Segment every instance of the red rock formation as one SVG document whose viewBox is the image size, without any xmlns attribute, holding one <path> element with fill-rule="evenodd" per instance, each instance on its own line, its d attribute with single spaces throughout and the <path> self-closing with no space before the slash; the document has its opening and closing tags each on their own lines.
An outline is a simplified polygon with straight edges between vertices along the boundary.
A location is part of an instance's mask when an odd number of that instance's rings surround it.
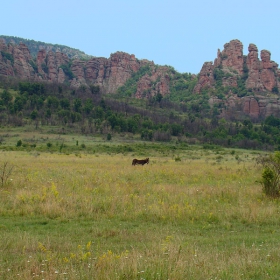
<svg viewBox="0 0 280 280">
<path fill-rule="evenodd" d="M 264 90 L 264 87 L 261 82 L 260 77 L 260 62 L 258 56 L 258 50 L 255 44 L 250 44 L 248 48 L 249 54 L 248 54 L 246 62 L 248 70 L 248 77 L 246 81 L 246 88 L 250 88 L 255 90 L 262 91 Z"/>
<path fill-rule="evenodd" d="M 257 100 L 253 97 L 245 97 L 243 100 L 243 112 L 248 115 L 254 118 L 258 118 L 260 114 L 260 108 Z"/>
<path fill-rule="evenodd" d="M 222 69 L 226 72 L 232 74 L 228 77 L 224 77 L 222 82 L 224 86 L 237 86 L 237 75 L 243 75 L 243 65 L 244 61 L 243 56 L 243 47 L 242 43 L 238 40 L 233 40 L 228 43 L 224 45 L 224 50 L 221 52 L 218 48 L 217 57 L 215 60 L 213 66 L 212 62 L 205 62 L 199 74 L 199 78 L 198 83 L 194 89 L 194 92 L 199 93 L 203 87 L 213 87 L 215 84 L 215 80 L 213 75 L 215 67 L 216 68 Z"/>
<path fill-rule="evenodd" d="M 197 84 L 194 89 L 194 92 L 199 93 L 201 90 L 202 89 L 206 87 L 210 87 L 214 85 L 215 82 L 213 73 L 214 67 L 213 63 L 211 62 L 205 62 L 203 65 L 201 70 L 199 74 L 199 79 Z"/>
<path fill-rule="evenodd" d="M 43 71 L 42 66 L 44 63 L 46 66 L 46 57 L 47 55 L 45 50 L 43 49 L 44 50 L 40 50 L 37 55 L 37 62 L 38 72 L 42 78 L 43 80 L 47 79 L 47 74 Z"/>
<path fill-rule="evenodd" d="M 163 95 L 170 94 L 170 82 L 173 75 L 168 67 L 155 66 L 153 62 L 146 60 L 137 60 L 134 55 L 121 52 L 117 52 L 111 55 L 109 59 L 94 57 L 87 61 L 78 59 L 70 60 L 67 55 L 61 52 L 54 52 L 42 49 L 37 54 L 36 63 L 32 57 L 28 49 L 24 44 L 17 45 L 13 44 L 6 45 L 5 42 L 0 40 L 0 75 L 11 76 L 22 79 L 47 81 L 60 83 L 69 82 L 72 87 L 77 88 L 83 85 L 99 85 L 102 93 L 115 93 L 120 86 L 123 86 L 128 79 L 143 66 L 148 65 L 150 72 L 139 79 L 135 95 L 138 98 L 152 97 L 159 93 Z M 226 108 L 223 113 L 225 115 L 230 111 L 237 110 L 254 118 L 266 116 L 270 114 L 279 114 L 280 103 L 276 98 L 272 99 L 266 95 L 270 92 L 276 93 L 280 86 L 280 71 L 277 64 L 270 59 L 271 53 L 265 50 L 261 51 L 261 61 L 258 57 L 258 48 L 253 44 L 249 45 L 247 59 L 243 54 L 243 44 L 238 40 L 233 40 L 224 45 L 224 50 L 218 50 L 217 57 L 214 62 L 205 62 L 200 72 L 198 82 L 194 89 L 194 93 L 199 93 L 204 88 L 209 88 L 213 93 L 215 88 L 216 82 L 214 73 L 216 69 L 224 71 L 222 81 L 222 85 L 226 87 L 237 87 L 241 76 L 243 79 L 247 77 L 245 84 L 246 88 L 252 90 L 255 96 L 240 98 L 230 92 L 224 92 L 229 98 L 225 101 L 211 96 L 209 101 L 212 105 L 218 102 L 224 102 Z M 72 71 L 74 78 L 70 76 L 69 71 Z"/>
<path fill-rule="evenodd" d="M 139 70 L 141 66 L 140 62 L 136 60 L 136 59 L 134 55 L 130 55 L 126 53 L 121 52 L 117 52 L 113 54 L 111 54 L 111 55 L 107 62 L 105 74 L 105 78 L 103 82 L 103 87 L 105 92 L 109 93 L 113 93 L 128 80 L 131 76 L 131 74 Z"/>
<path fill-rule="evenodd" d="M 15 75 L 19 76 L 23 79 L 30 79 L 34 78 L 34 70 L 32 66 L 29 63 L 31 59 L 30 53 L 28 49 L 24 44 L 20 44 L 19 46 L 15 46 L 9 45 L 9 48 L 12 54 L 13 54 L 14 60 L 13 66 Z"/>
<path fill-rule="evenodd" d="M 1 75 L 10 76 L 14 76 L 14 72 L 13 67 L 11 61 L 4 57 L 1 52 L 8 53 L 11 55 L 10 51 L 8 49 L 7 45 L 6 45 L 4 40 L 0 40 L 0 73 Z"/>
<path fill-rule="evenodd" d="M 279 80 L 278 82 L 279 73 L 278 64 L 270 60 L 270 52 L 265 50 L 261 50 L 261 62 L 258 57 L 258 49 L 256 45 L 250 44 L 248 48 L 249 52 L 246 61 L 244 61 L 243 54 L 243 44 L 238 40 L 233 40 L 224 45 L 224 49 L 222 52 L 218 49 L 217 57 L 214 62 L 214 66 L 212 67 L 210 62 L 205 63 L 200 71 L 198 84 L 195 88 L 194 92 L 200 92 L 203 87 L 210 87 L 215 85 L 215 80 L 210 78 L 211 73 L 216 68 L 222 69 L 226 73 L 232 74 L 228 77 L 223 78 L 223 86 L 237 86 L 237 75 L 244 75 L 244 67 L 248 69 L 248 77 L 246 81 L 246 89 L 252 89 L 257 92 L 270 91 L 275 87 L 279 87 Z"/>
<path fill-rule="evenodd" d="M 225 101 L 226 107 L 230 110 L 237 104 L 242 103 L 242 112 L 254 118 L 269 116 L 269 114 L 279 114 L 280 105 L 274 101 L 270 101 L 266 104 L 264 100 L 271 100 L 266 96 L 267 92 L 278 92 L 280 84 L 280 71 L 277 64 L 270 59 L 271 53 L 266 50 L 261 50 L 261 61 L 258 57 L 258 49 L 256 45 L 252 44 L 249 45 L 247 58 L 244 60 L 242 48 L 243 48 L 241 41 L 234 40 L 224 45 L 224 49 L 221 53 L 219 49 L 213 66 L 211 62 L 204 63 L 204 64 L 199 74 L 199 79 L 197 84 L 194 89 L 194 92 L 199 93 L 205 87 L 211 88 L 215 87 L 216 82 L 212 74 L 215 70 L 217 68 L 225 74 L 222 80 L 222 86 L 238 87 L 238 77 L 243 78 L 247 76 L 245 83 L 246 88 L 259 95 L 257 99 L 254 97 L 244 97 L 243 99 L 237 98 L 233 103 L 232 99 L 231 102 Z M 210 100 L 210 104 L 216 101 L 214 97 Z"/>
<path fill-rule="evenodd" d="M 135 97 L 140 99 L 145 98 L 149 98 L 154 96 L 159 93 L 163 96 L 164 96 L 170 93 L 169 86 L 170 78 L 168 74 L 167 76 L 168 68 L 163 66 L 164 67 L 154 67 L 150 75 L 148 74 L 144 75 L 138 82 L 137 86 L 137 90 L 135 94 Z"/>
<path fill-rule="evenodd" d="M 243 44 L 238 40 L 233 40 L 224 45 L 224 49 L 223 51 L 219 53 L 219 58 L 216 62 L 215 65 L 217 68 L 221 64 L 223 68 L 231 68 L 232 70 L 236 70 L 239 75 L 243 75 Z"/>
<path fill-rule="evenodd" d="M 0 43 L 0 49 L 1 53 L 0 60 L 0 73 L 3 75 L 20 77 L 23 79 L 30 79 L 34 78 L 34 71 L 33 67 L 29 64 L 31 57 L 30 53 L 27 47 L 23 44 L 22 43 L 17 46 L 12 44 L 6 45 L 3 40 Z"/>
<path fill-rule="evenodd" d="M 270 60 L 270 56 L 271 56 L 270 52 L 266 50 L 262 50 L 261 52 L 262 68 L 260 76 L 261 81 L 264 86 L 265 89 L 271 91 L 276 85 L 277 87 L 277 76 L 275 76 L 275 72 L 276 72 L 278 68 L 278 64 Z"/>
</svg>

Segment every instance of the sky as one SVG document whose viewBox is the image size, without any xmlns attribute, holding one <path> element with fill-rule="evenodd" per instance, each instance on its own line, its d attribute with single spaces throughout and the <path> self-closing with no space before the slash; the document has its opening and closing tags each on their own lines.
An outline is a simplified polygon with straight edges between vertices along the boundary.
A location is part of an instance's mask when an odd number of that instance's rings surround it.
<svg viewBox="0 0 280 280">
<path fill-rule="evenodd" d="M 271 51 L 271 59 L 280 65 L 280 0 L 237 0 L 233 1 L 223 0 L 121 0 L 53 0 L 44 1 L 32 0 L 9 0 L 1 2 L 0 17 L 1 15 L 0 35 L 14 36 L 49 43 L 63 45 L 78 49 L 90 55 L 109 58 L 110 54 L 120 51 L 135 55 L 139 59 L 148 59 L 159 65 L 169 65 L 179 72 L 198 74 L 204 62 L 213 61 L 217 56 L 217 49 L 223 50 L 225 44 L 232 40 L 237 39 L 243 43 L 243 54 L 247 56 L 249 43 L 254 43 L 258 48 L 260 58 L 260 51 L 264 49 Z"/>
</svg>

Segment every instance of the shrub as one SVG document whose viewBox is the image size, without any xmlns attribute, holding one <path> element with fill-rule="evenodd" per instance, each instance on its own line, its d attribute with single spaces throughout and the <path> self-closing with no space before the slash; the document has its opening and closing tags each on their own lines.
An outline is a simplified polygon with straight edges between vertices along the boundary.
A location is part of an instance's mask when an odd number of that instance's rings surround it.
<svg viewBox="0 0 280 280">
<path fill-rule="evenodd" d="M 10 176 L 13 170 L 14 166 L 11 164 L 7 162 L 4 162 L 0 168 L 0 181 L 1 187 L 4 187 L 7 183 L 8 179 Z"/>
<path fill-rule="evenodd" d="M 278 197 L 280 193 L 280 152 L 278 151 L 268 156 L 261 157 L 257 159 L 257 162 L 263 166 L 262 177 L 260 183 L 261 183 L 263 188 L 263 192 L 268 196 L 274 197 Z"/>
<path fill-rule="evenodd" d="M 174 158 L 175 162 L 181 161 L 181 160 L 180 156 L 177 156 Z"/>
<path fill-rule="evenodd" d="M 16 146 L 18 147 L 22 146 L 22 140 L 18 140 Z"/>
</svg>

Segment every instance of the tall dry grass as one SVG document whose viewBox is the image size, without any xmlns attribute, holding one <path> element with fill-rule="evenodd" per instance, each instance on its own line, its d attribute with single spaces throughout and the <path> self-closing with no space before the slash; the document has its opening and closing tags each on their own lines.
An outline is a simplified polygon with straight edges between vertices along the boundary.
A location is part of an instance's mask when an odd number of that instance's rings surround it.
<svg viewBox="0 0 280 280">
<path fill-rule="evenodd" d="M 261 186 L 256 182 L 261 174 L 254 161 L 254 155 L 249 153 L 243 156 L 243 161 L 237 161 L 233 155 L 228 154 L 218 157 L 212 152 L 198 151 L 182 157 L 182 161 L 176 161 L 171 157 L 155 157 L 150 159 L 150 164 L 143 166 L 131 166 L 132 157 L 120 155 L 85 155 L 79 156 L 41 153 L 40 155 L 16 152 L 1 152 L 1 160 L 13 163 L 16 167 L 7 185 L 0 192 L 0 207 L 1 215 L 0 226 L 1 240 L 0 275 L 4 275 L 5 279 L 90 279 L 275 279 L 278 270 L 279 252 L 278 229 L 279 201 L 267 199 L 261 192 Z"/>
</svg>

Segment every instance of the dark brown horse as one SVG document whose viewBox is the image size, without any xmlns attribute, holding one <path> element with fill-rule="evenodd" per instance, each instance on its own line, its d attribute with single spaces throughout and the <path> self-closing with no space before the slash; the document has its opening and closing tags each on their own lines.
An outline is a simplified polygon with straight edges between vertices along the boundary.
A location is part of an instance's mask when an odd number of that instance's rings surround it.
<svg viewBox="0 0 280 280">
<path fill-rule="evenodd" d="M 142 160 L 134 159 L 133 158 L 132 165 L 134 166 L 138 164 L 145 165 L 143 164 L 148 164 L 149 162 L 149 158 L 147 158 Z"/>
</svg>

